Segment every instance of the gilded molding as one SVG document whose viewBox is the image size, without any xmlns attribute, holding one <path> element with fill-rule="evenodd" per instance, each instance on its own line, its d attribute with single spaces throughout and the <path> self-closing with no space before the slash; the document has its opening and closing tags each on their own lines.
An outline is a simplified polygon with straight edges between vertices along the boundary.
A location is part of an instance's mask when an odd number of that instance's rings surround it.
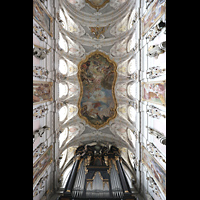
<svg viewBox="0 0 200 200">
<path fill-rule="evenodd" d="M 78 66 L 78 73 L 77 73 L 79 84 L 80 82 L 80 94 L 78 102 L 78 113 L 79 117 L 85 120 L 86 122 L 86 123 L 95 128 L 98 129 L 106 125 L 110 122 L 110 120 L 114 119 L 117 115 L 117 103 L 115 95 L 115 85 L 117 77 L 117 73 L 116 68 L 117 70 L 117 65 L 114 61 L 109 58 L 109 56 L 104 53 L 97 50 L 94 52 L 93 52 L 86 56 L 86 58 L 79 63 Z M 94 124 L 89 121 L 86 117 L 81 114 L 81 102 L 83 95 L 83 84 L 81 78 L 81 65 L 87 61 L 90 57 L 94 56 L 95 55 L 100 55 L 107 59 L 108 62 L 113 64 L 114 68 L 114 77 L 112 87 L 112 95 L 114 103 L 114 109 L 113 107 L 114 115 L 107 119 L 107 121 L 102 124 L 97 124 L 99 123 Z"/>
<path fill-rule="evenodd" d="M 110 0 L 106 0 L 100 5 L 96 5 L 92 2 L 90 0 L 86 0 L 84 1 L 90 5 L 90 6 L 94 8 L 98 11 L 99 9 L 103 7 L 108 3 L 109 3 Z"/>
</svg>

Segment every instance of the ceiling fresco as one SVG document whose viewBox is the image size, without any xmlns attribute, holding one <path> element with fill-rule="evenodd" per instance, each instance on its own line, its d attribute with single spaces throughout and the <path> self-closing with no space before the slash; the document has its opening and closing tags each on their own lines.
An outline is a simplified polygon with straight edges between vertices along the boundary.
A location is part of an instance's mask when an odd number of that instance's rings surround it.
<svg viewBox="0 0 200 200">
<path fill-rule="evenodd" d="M 111 61 L 107 55 L 99 51 L 96 51 L 87 56 L 85 60 L 80 62 L 79 65 L 78 78 L 80 83 L 81 89 L 78 105 L 79 111 L 79 116 L 84 119 L 85 119 L 88 124 L 98 129 L 99 128 L 105 126 L 111 119 L 115 118 L 116 114 L 116 110 L 117 104 L 115 96 L 114 88 L 116 80 L 117 74 L 116 69 L 117 67 L 114 61 Z"/>
<path fill-rule="evenodd" d="M 130 129 L 135 132 L 137 123 L 130 121 L 128 113 L 123 113 L 117 108 L 122 107 L 132 106 L 133 100 L 128 93 L 128 86 L 134 72 L 137 75 L 136 67 L 137 63 L 133 48 L 128 48 L 134 46 L 137 36 L 135 33 L 134 23 L 132 23 L 135 15 L 131 14 L 135 6 L 135 1 L 119 0 L 108 0 L 110 1 L 100 0 L 88 1 L 98 6 L 102 6 L 98 11 L 84 0 L 59 0 L 61 9 L 60 16 L 63 22 L 59 27 L 60 32 L 67 43 L 69 48 L 60 53 L 67 62 L 68 69 L 70 69 L 72 63 L 76 71 L 72 74 L 63 75 L 59 81 L 72 83 L 77 86 L 76 93 L 72 91 L 72 96 L 66 95 L 60 99 L 63 104 L 71 104 L 77 107 L 77 112 L 74 113 L 74 117 L 61 122 L 61 127 L 66 128 L 72 125 L 80 126 L 78 131 L 66 144 L 64 148 L 75 145 L 86 144 L 91 141 L 104 143 L 108 142 L 113 145 L 129 148 L 132 152 L 134 148 L 131 147 L 126 136 L 127 132 L 118 131 L 118 126 Z M 139 96 L 137 84 L 133 85 L 135 99 Z M 136 106 L 138 102 L 134 101 L 134 111 L 136 112 Z M 132 71 L 129 70 L 131 64 Z M 125 111 L 128 112 L 128 107 Z M 106 1 L 107 3 L 103 6 Z"/>
<path fill-rule="evenodd" d="M 94 8 L 98 11 L 98 10 L 106 5 L 109 1 L 110 0 L 86 0 L 84 1 L 90 5 L 90 6 Z"/>
</svg>

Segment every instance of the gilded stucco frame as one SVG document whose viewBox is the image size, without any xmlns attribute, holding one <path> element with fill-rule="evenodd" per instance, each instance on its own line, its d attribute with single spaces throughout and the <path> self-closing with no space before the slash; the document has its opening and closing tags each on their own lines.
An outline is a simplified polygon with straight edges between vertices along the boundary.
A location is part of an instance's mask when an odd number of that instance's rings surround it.
<svg viewBox="0 0 200 200">
<path fill-rule="evenodd" d="M 143 159 L 143 154 L 145 150 L 148 154 L 148 156 L 152 158 L 155 162 L 165 173 L 166 175 L 166 171 L 161 165 L 148 151 L 143 145 L 142 147 L 142 153 L 141 151 L 142 160 L 141 160 L 143 164 L 147 167 L 148 171 L 154 179 L 155 181 L 158 185 L 165 195 L 166 195 L 166 190 L 164 190 L 163 186 L 161 184 L 154 176 L 151 170 L 153 169 L 150 168 L 149 167 L 145 162 Z M 165 176 L 165 180 L 166 182 L 166 178 Z"/>
<path fill-rule="evenodd" d="M 109 56 L 104 53 L 97 50 L 96 51 L 91 53 L 88 55 L 87 55 L 85 59 L 81 61 L 80 62 L 78 65 L 78 73 L 77 73 L 79 84 L 80 82 L 80 94 L 78 102 L 78 113 L 79 117 L 85 120 L 86 122 L 86 123 L 95 128 L 98 129 L 104 126 L 110 122 L 110 120 L 114 119 L 117 115 L 117 103 L 115 95 L 115 85 L 117 77 L 117 65 L 114 61 L 109 58 Z M 81 78 L 81 65 L 86 62 L 89 58 L 95 55 L 97 55 L 99 54 L 105 58 L 106 58 L 108 62 L 113 64 L 114 68 L 114 78 L 112 86 L 112 93 L 114 104 L 114 115 L 112 117 L 108 118 L 108 120 L 104 123 L 100 125 L 101 124 L 94 124 L 89 121 L 85 116 L 82 116 L 81 111 L 81 100 L 83 96 L 83 86 Z"/>
<path fill-rule="evenodd" d="M 33 10 L 34 8 L 34 6 L 39 6 L 36 4 L 39 4 L 41 8 L 42 8 L 44 13 L 48 16 L 50 20 L 50 25 L 49 23 L 50 29 L 51 30 L 48 30 L 43 26 L 41 22 L 38 21 L 34 15 L 34 10 L 33 12 L 33 17 L 36 22 L 52 37 L 53 37 L 53 18 L 49 13 L 42 3 L 38 0 L 33 0 Z"/>
</svg>

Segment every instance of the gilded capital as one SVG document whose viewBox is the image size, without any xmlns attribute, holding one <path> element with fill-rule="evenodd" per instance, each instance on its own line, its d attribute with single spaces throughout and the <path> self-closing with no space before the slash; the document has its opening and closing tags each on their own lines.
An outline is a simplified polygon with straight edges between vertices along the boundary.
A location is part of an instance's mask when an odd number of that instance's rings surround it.
<svg viewBox="0 0 200 200">
<path fill-rule="evenodd" d="M 119 162 L 119 156 L 115 156 L 115 160 L 117 161 L 118 160 Z"/>
</svg>

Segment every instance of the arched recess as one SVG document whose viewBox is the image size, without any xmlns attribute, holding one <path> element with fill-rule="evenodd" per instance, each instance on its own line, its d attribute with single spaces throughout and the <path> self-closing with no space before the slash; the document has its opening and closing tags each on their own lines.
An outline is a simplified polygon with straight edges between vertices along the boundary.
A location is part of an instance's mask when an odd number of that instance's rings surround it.
<svg viewBox="0 0 200 200">
<path fill-rule="evenodd" d="M 63 151 L 67 148 L 68 148 L 68 144 L 71 143 L 71 142 L 75 136 L 76 137 L 78 134 L 82 133 L 83 129 L 84 128 L 78 125 L 71 125 L 73 126 L 69 126 L 67 127 L 68 131 L 68 136 L 67 138 L 63 143 L 59 150 L 59 151 L 61 155 Z"/>
<path fill-rule="evenodd" d="M 129 38 L 128 42 L 127 43 L 127 52 L 129 52 L 133 50 L 134 52 L 136 48 L 135 47 L 136 43 L 135 36 L 135 32 L 133 32 L 133 33 Z"/>
<path fill-rule="evenodd" d="M 136 120 L 137 114 L 136 109 L 132 106 L 128 106 L 127 110 L 128 112 L 128 118 L 130 122 L 131 120 L 131 123 L 135 123 L 137 119 Z"/>
<path fill-rule="evenodd" d="M 57 78 L 57 79 L 61 81 L 64 80 L 64 82 L 67 78 L 68 77 L 72 76 L 76 74 L 78 70 L 77 71 L 77 66 L 72 62 L 66 58 L 65 58 L 62 56 L 60 56 L 58 65 Z"/>
<path fill-rule="evenodd" d="M 133 127 L 136 127 L 136 123 L 137 119 L 136 120 L 137 115 L 136 110 L 132 105 L 134 105 L 134 102 L 131 106 L 131 103 L 129 103 L 130 105 L 123 104 L 117 108 L 117 112 L 119 116 L 125 120 L 127 123 L 128 121 L 129 127 L 135 128 Z"/>
<path fill-rule="evenodd" d="M 135 57 L 134 57 L 129 61 L 128 66 L 128 73 L 129 75 L 133 74 L 136 70 L 136 66 Z"/>
<path fill-rule="evenodd" d="M 65 165 L 63 171 L 61 174 L 62 179 L 61 180 L 61 186 L 63 189 L 66 185 L 66 183 L 69 177 L 71 170 L 72 170 L 73 162 L 69 163 L 69 165 L 65 167 Z"/>
<path fill-rule="evenodd" d="M 62 50 L 67 53 L 69 48 L 68 45 L 67 41 L 65 40 L 63 34 L 60 32 L 59 31 L 58 43 L 60 50 Z"/>
<path fill-rule="evenodd" d="M 63 22 L 62 23 L 62 27 L 59 28 L 62 29 L 62 28 L 68 32 L 72 33 L 77 36 L 79 36 L 79 37 L 84 35 L 85 34 L 85 30 L 84 29 L 79 23 L 74 21 L 68 14 L 65 8 L 60 8 L 59 13 L 60 17 Z"/>
<path fill-rule="evenodd" d="M 64 167 L 65 162 L 67 159 L 67 157 L 68 149 L 65 149 L 60 156 L 59 168 L 62 169 L 63 165 Z"/>
<path fill-rule="evenodd" d="M 135 27 L 134 26 L 134 24 L 137 19 L 137 13 L 135 8 L 135 6 L 131 12 L 131 14 L 128 20 L 128 29 Z"/>
<path fill-rule="evenodd" d="M 136 169 L 136 165 L 137 165 L 136 161 L 136 157 L 134 153 L 129 150 L 128 151 L 128 157 L 131 165 L 133 169 Z"/>
<path fill-rule="evenodd" d="M 132 130 L 128 128 L 127 129 L 127 136 L 130 144 L 135 150 L 136 148 L 136 136 L 133 130 Z"/>
<path fill-rule="evenodd" d="M 68 85 L 66 83 L 62 82 L 60 83 L 59 84 L 59 98 L 62 98 L 67 97 L 69 90 Z"/>
<path fill-rule="evenodd" d="M 59 122 L 62 123 L 65 121 L 68 116 L 68 109 L 66 105 L 62 106 L 59 110 Z"/>
<path fill-rule="evenodd" d="M 74 154 L 74 153 L 76 149 L 76 147 L 68 147 L 70 148 L 65 148 L 60 154 L 59 168 L 60 174 L 60 181 L 61 187 L 65 187 L 67 179 L 68 179 L 71 169 L 73 165 L 73 159 L 72 161 Z"/>
<path fill-rule="evenodd" d="M 65 128 L 63 132 L 59 134 L 59 148 L 62 148 L 63 144 L 64 145 L 68 138 L 68 128 Z"/>
<path fill-rule="evenodd" d="M 68 69 L 67 62 L 62 58 L 60 59 L 59 60 L 59 72 L 63 75 L 67 75 L 68 73 Z"/>
<path fill-rule="evenodd" d="M 70 82 L 66 81 L 60 81 L 58 85 L 59 89 L 59 101 L 64 101 L 76 95 L 77 95 L 77 94 L 79 90 L 78 91 L 78 86 Z"/>
<path fill-rule="evenodd" d="M 67 30 L 67 21 L 63 8 L 60 8 L 59 11 L 59 16 L 62 21 L 62 24 L 63 28 Z"/>
<path fill-rule="evenodd" d="M 128 83 L 127 88 L 127 94 L 130 99 L 135 100 L 137 99 L 137 83 L 136 85 L 134 81 L 132 81 Z"/>
</svg>

